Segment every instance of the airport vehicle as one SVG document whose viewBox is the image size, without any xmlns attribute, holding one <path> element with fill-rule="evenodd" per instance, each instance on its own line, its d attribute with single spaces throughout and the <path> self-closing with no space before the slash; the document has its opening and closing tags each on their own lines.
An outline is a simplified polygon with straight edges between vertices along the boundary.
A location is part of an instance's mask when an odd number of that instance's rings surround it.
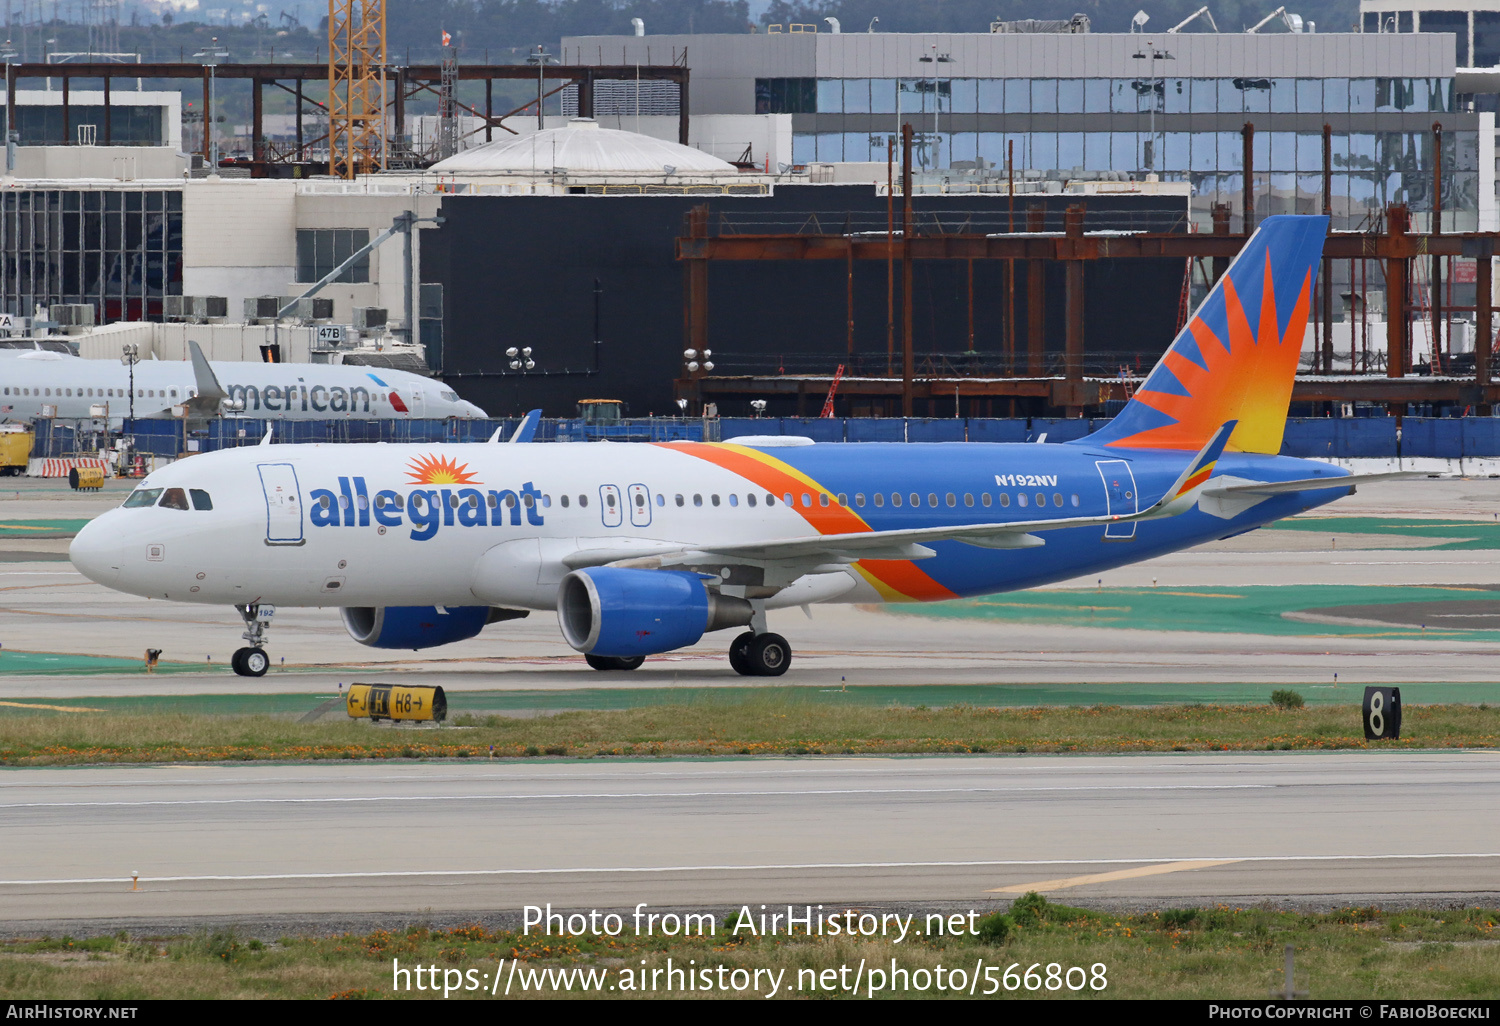
<svg viewBox="0 0 1500 1026">
<path fill-rule="evenodd" d="M 248 417 L 294 420 L 406 418 L 485 418 L 485 411 L 459 398 L 444 383 L 404 371 L 341 365 L 208 362 L 195 342 L 190 342 L 190 361 L 141 360 L 132 367 L 117 361 L 84 359 L 46 349 L 0 351 L 0 419 L 27 421 L 48 415 L 64 419 L 108 419 L 113 426 L 132 415 L 142 419 L 173 416 L 174 406 L 188 416 L 209 417 L 236 412 Z"/>
<path fill-rule="evenodd" d="M 17 475 L 25 472 L 34 443 L 34 434 L 27 426 L 19 424 L 0 424 L 0 475 Z"/>
<path fill-rule="evenodd" d="M 1277 456 L 1328 219 L 1282 215 L 1264 222 L 1119 416 L 1092 437 L 1060 444 L 820 444 L 781 437 L 741 438 L 731 443 L 619 443 L 257 446 L 208 454 L 153 472 L 123 503 L 83 528 L 71 546 L 73 565 L 97 583 L 155 599 L 234 604 L 248 625 L 234 666 L 242 675 L 264 673 L 267 609 L 273 605 L 340 606 L 351 637 L 375 647 L 418 649 L 475 637 L 488 623 L 555 609 L 564 638 L 598 670 L 633 670 L 646 656 L 690 646 L 711 630 L 742 628 L 728 647 L 731 666 L 744 675 L 780 675 L 791 662 L 788 641 L 767 629 L 766 610 L 814 603 L 931 601 L 1026 588 L 1115 567 L 1249 530 L 1348 495 L 1357 479 L 1327 463 Z"/>
</svg>

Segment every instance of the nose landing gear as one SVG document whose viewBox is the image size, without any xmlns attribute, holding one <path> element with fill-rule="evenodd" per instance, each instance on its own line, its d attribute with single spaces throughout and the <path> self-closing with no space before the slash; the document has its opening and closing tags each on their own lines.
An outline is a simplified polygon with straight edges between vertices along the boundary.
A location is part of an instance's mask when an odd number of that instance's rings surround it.
<svg viewBox="0 0 1500 1026">
<path fill-rule="evenodd" d="M 270 667 L 269 657 L 264 648 L 265 634 L 275 611 L 274 606 L 255 604 L 235 605 L 247 628 L 241 636 L 251 644 L 235 651 L 231 659 L 231 665 L 237 676 L 262 677 Z"/>
</svg>

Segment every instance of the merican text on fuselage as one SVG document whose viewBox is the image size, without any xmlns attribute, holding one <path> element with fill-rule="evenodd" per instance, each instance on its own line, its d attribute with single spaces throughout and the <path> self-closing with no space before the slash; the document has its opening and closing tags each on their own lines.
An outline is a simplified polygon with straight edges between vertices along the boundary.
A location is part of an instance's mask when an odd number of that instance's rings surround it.
<svg viewBox="0 0 1500 1026">
<path fill-rule="evenodd" d="M 325 412 L 370 412 L 370 392 L 362 387 L 291 384 L 285 386 L 232 384 L 227 386 L 230 399 L 244 403 L 246 413 L 261 410 L 277 412 L 310 411 Z"/>
<path fill-rule="evenodd" d="M 382 534 L 389 528 L 409 526 L 411 540 L 423 541 L 431 539 L 444 527 L 521 526 L 523 522 L 536 527 L 545 523 L 540 504 L 543 493 L 528 480 L 520 489 L 481 489 L 470 487 L 417 487 L 404 491 L 383 488 L 371 494 L 364 477 L 338 477 L 338 492 L 320 488 L 310 490 L 309 518 L 314 527 L 376 527 Z"/>
</svg>

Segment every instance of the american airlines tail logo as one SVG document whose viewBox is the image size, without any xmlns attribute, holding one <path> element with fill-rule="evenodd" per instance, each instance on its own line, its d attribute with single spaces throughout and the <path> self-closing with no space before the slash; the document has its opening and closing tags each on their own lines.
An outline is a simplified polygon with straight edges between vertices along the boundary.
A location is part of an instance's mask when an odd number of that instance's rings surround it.
<svg viewBox="0 0 1500 1026">
<path fill-rule="evenodd" d="M 309 517 L 313 527 L 373 527 L 382 535 L 392 528 L 409 527 L 411 540 L 424 541 L 434 538 L 441 528 L 460 528 L 521 526 L 523 519 L 529 526 L 543 526 L 542 493 L 530 480 L 517 489 L 485 489 L 470 487 L 379 489 L 372 494 L 364 476 L 338 477 L 337 490 L 318 488 L 310 490 Z M 465 464 L 428 457 L 412 460 L 412 484 L 481 485 Z"/>
</svg>

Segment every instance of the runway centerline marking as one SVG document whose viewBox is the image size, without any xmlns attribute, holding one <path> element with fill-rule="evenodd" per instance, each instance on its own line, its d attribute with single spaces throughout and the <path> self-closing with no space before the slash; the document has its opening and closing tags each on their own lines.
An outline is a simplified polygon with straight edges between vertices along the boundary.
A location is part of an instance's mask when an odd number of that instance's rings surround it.
<svg viewBox="0 0 1500 1026">
<path fill-rule="evenodd" d="M 1018 866 L 1079 865 L 1116 865 L 1260 862 L 1305 862 L 1464 859 L 1500 859 L 1500 852 L 1355 855 L 1290 855 L 1201 858 L 1068 859 L 905 862 L 883 862 L 615 867 L 531 868 L 460 870 L 377 871 L 323 873 L 169 876 L 139 876 L 142 882 L 247 882 L 293 880 L 346 880 L 486 877 L 680 873 L 689 872 L 753 872 L 868 869 L 995 868 Z M 0 880 L 0 886 L 48 886 L 125 883 L 130 877 Z"/>
<path fill-rule="evenodd" d="M 1179 862 L 1144 866 L 1132 869 L 1118 870 L 1094 874 L 1046 880 L 991 889 L 985 893 L 1012 893 L 1021 894 L 1033 891 L 1050 891 L 1098 883 L 1168 874 L 1183 871 L 1239 863 L 1242 859 L 1222 859 L 1218 860 L 1190 860 Z"/>
<path fill-rule="evenodd" d="M 1095 785 L 989 788 L 868 788 L 789 790 L 654 792 L 620 792 L 442 795 L 252 798 L 4 803 L 0 809 L 183 806 L 208 806 L 254 804 L 317 804 L 455 801 L 509 801 L 726 797 L 788 797 L 849 795 L 1010 794 L 1021 794 L 1038 792 L 1230 790 L 1272 789 L 1282 786 L 1303 786 L 1296 784 L 1211 784 L 1207 785 Z"/>
</svg>

